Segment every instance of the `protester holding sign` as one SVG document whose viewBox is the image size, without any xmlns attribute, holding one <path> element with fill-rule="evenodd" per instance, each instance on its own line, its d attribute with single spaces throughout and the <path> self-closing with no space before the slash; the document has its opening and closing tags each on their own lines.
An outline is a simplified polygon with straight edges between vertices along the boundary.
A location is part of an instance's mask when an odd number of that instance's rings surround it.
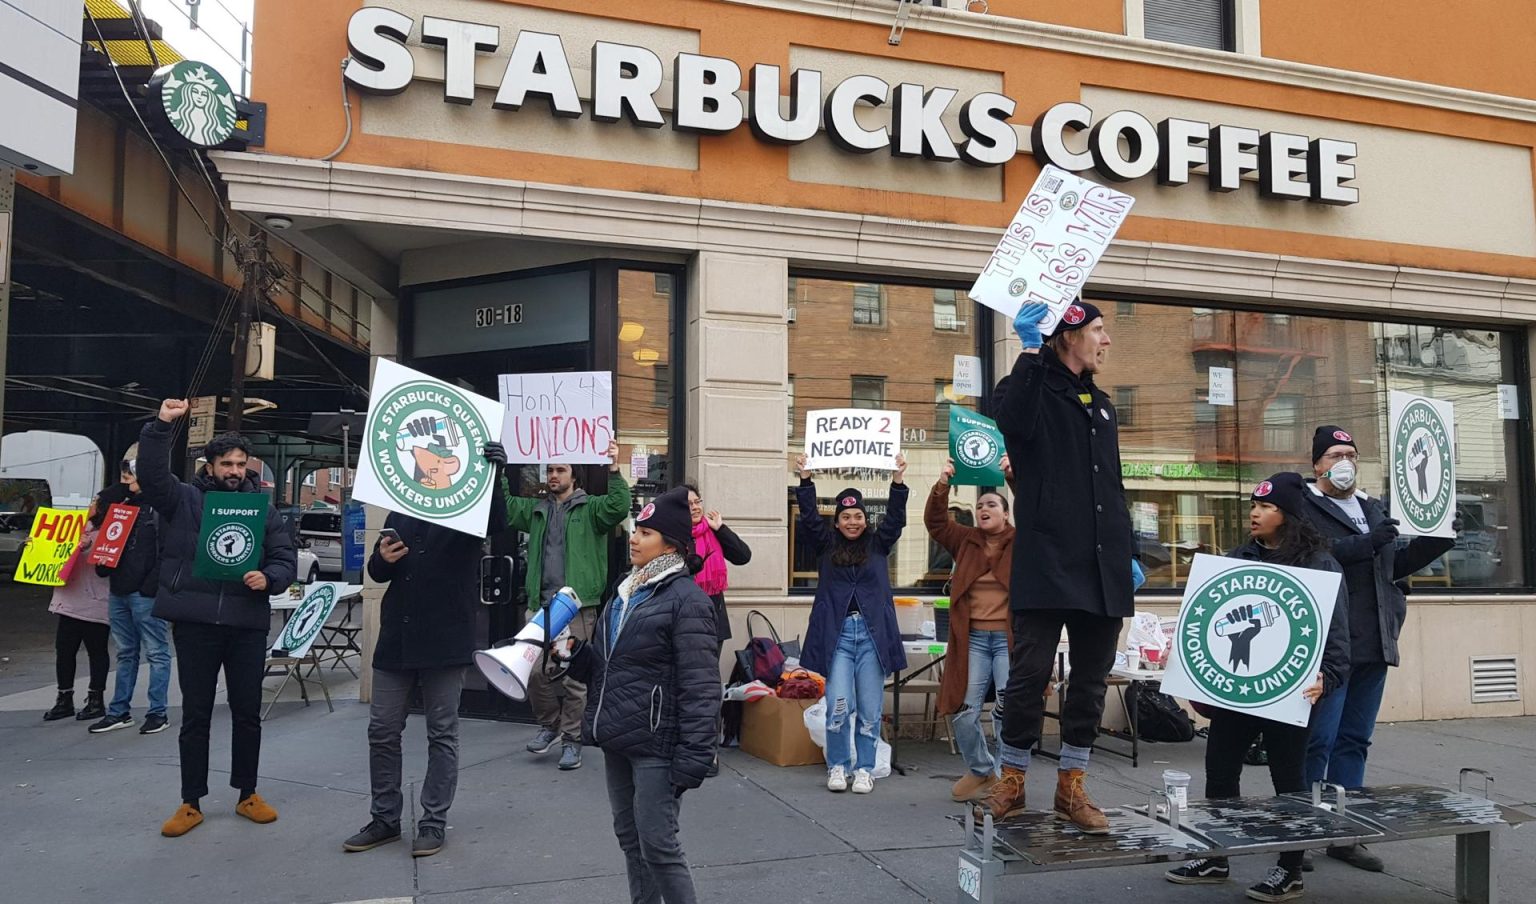
<svg viewBox="0 0 1536 904">
<path fill-rule="evenodd" d="M 161 570 L 153 614 L 173 624 L 184 718 L 179 737 L 182 805 L 162 827 L 163 836 L 179 837 L 203 822 L 199 801 L 207 794 L 209 731 L 221 669 L 232 721 L 230 786 L 241 791 L 235 812 L 257 823 L 275 822 L 278 813 L 256 793 L 261 741 L 261 692 L 270 623 L 269 593 L 290 585 L 296 577 L 296 553 L 290 531 L 274 508 L 266 507 L 260 538 L 241 538 L 260 545 L 260 557 L 239 581 L 203 579 L 194 575 L 194 564 L 208 551 L 199 549 L 208 493 L 230 493 L 265 502 L 256 473 L 248 471 L 249 446 L 239 434 L 222 434 L 206 445 L 207 472 L 184 484 L 171 471 L 170 456 L 176 421 L 188 412 L 187 400 L 166 399 L 157 417 L 141 431 L 138 473 L 143 498 L 161 518 Z"/>
<path fill-rule="evenodd" d="M 1047 344 L 1039 326 L 1051 313 L 1045 304 L 1028 304 L 1019 311 L 1013 326 L 1025 346 L 1011 373 L 999 386 L 996 416 L 1013 470 L 1017 529 L 1010 584 L 1013 637 L 1001 747 L 1002 777 L 981 805 L 1000 820 L 1025 809 L 1025 773 L 1042 730 L 1045 690 L 1051 676 L 1063 626 L 1070 637 L 1071 683 L 1061 709 L 1062 744 L 1054 806 L 1056 814 L 1092 834 L 1108 832 L 1108 821 L 1084 788 L 1084 775 L 1103 711 L 1108 675 L 1114 663 L 1123 619 L 1133 614 L 1133 592 L 1144 579 L 1133 556 L 1132 525 L 1123 494 L 1116 414 L 1108 396 L 1093 383 L 1111 343 L 1098 308 L 1082 300 L 1067 306 Z"/>
<path fill-rule="evenodd" d="M 828 791 L 841 792 L 850 789 L 855 793 L 871 793 L 883 707 L 885 676 L 907 667 L 889 581 L 889 560 L 905 527 L 908 489 L 904 482 L 906 458 L 897 453 L 886 512 L 877 529 L 871 529 L 861 493 L 852 487 L 838 493 L 831 529 L 820 513 L 816 488 L 804 454 L 796 461 L 801 480 L 796 495 L 799 511 L 799 539 L 818 559 L 818 582 L 801 659 L 802 666 L 826 677 Z"/>
<path fill-rule="evenodd" d="M 110 606 L 113 640 L 118 654 L 113 697 L 103 719 L 90 728 L 91 733 L 101 733 L 132 725 L 131 706 L 136 687 L 141 652 L 150 665 L 146 716 L 140 734 L 156 734 L 169 726 L 167 711 L 171 664 L 168 623 L 152 614 L 159 582 L 159 558 L 158 520 L 153 509 L 144 501 L 137 475 L 137 445 L 129 449 L 120 463 L 120 481 L 101 492 L 98 503 L 117 511 L 127 507 L 135 510 L 127 536 L 119 539 L 120 551 L 114 564 L 97 564 L 96 572 L 109 578 L 111 591 Z"/>
<path fill-rule="evenodd" d="M 54 721 L 74 716 L 78 721 L 100 718 L 104 713 L 104 689 L 110 663 L 108 652 L 108 589 L 104 580 L 78 562 L 70 571 L 64 586 L 54 588 L 48 610 L 58 616 L 56 635 L 56 673 L 58 692 L 55 706 L 43 715 L 44 721 Z M 74 704 L 74 690 L 78 653 L 82 643 L 86 648 L 89 661 L 88 697 L 85 706 L 77 713 Z M 101 522 L 101 511 L 93 501 L 76 555 L 82 557 L 94 542 Z"/>
<path fill-rule="evenodd" d="M 1240 797 L 1240 778 L 1247 751 L 1261 734 L 1276 795 L 1306 790 L 1304 767 L 1308 733 L 1307 726 L 1293 725 L 1230 708 L 1212 706 L 1202 710 L 1211 719 L 1205 757 L 1207 800 Z M 1307 519 L 1307 486 L 1299 475 L 1283 471 L 1258 484 L 1251 494 L 1250 540 L 1229 553 L 1230 558 L 1337 573 L 1341 571 L 1326 542 Z M 1350 675 L 1350 624 L 1347 595 L 1341 581 L 1329 625 L 1319 672 L 1313 677 L 1299 676 L 1307 685 L 1301 694 L 1312 704 L 1338 694 Z M 1266 610 L 1277 601 L 1236 604 L 1226 611 L 1205 613 L 1208 622 L 1214 618 L 1218 644 L 1225 639 L 1231 668 L 1240 674 L 1252 666 L 1251 651 L 1266 632 L 1284 628 Z M 1250 899 L 1267 902 L 1287 901 L 1301 896 L 1303 851 L 1280 853 L 1278 865 L 1246 893 Z M 1165 873 L 1168 880 L 1177 884 L 1212 884 L 1226 882 L 1231 875 L 1227 858 L 1196 859 Z M 1278 643 L 1280 660 L 1290 655 L 1290 644 L 1282 640 Z M 1202 596 L 1194 605 L 1207 604 Z"/>
<path fill-rule="evenodd" d="M 428 765 L 419 796 L 423 812 L 411 850 L 414 857 L 432 856 L 445 844 L 446 815 L 454 799 L 458 775 L 459 724 L 458 711 L 466 667 L 473 662 L 477 611 L 480 607 L 478 575 L 485 542 L 477 536 L 396 512 L 389 515 L 367 566 L 371 580 L 389 584 L 383 598 L 373 662 L 374 674 L 368 733 L 371 786 L 371 822 L 342 844 L 347 852 L 365 851 L 400 838 L 403 803 L 401 738 L 414 689 L 419 687 L 427 727 Z M 487 533 L 499 533 L 507 528 L 505 498 L 498 492 L 491 502 Z M 486 443 L 482 455 L 498 473 L 506 465 L 506 454 L 500 443 Z"/>
<path fill-rule="evenodd" d="M 946 667 L 941 680 L 937 713 L 952 714 L 956 743 L 970 770 L 952 788 L 952 799 L 959 802 L 983 799 L 996 782 L 1001 765 L 988 746 L 980 719 L 989 685 L 995 689 L 997 699 L 993 723 L 1001 725 L 1012 642 L 1009 601 L 1015 531 L 1009 520 L 1009 502 L 1000 492 L 985 492 L 976 499 L 976 527 L 964 526 L 951 519 L 947 506 L 956 466 L 952 460 L 945 465 L 928 498 L 923 518 L 930 537 L 953 556 L 954 564 L 949 590 L 951 600 Z M 1002 475 L 1011 479 L 1008 458 L 1002 456 Z"/>
<path fill-rule="evenodd" d="M 1348 592 L 1351 646 L 1349 682 L 1340 694 L 1330 696 L 1315 710 L 1306 761 L 1306 782 L 1326 781 L 1350 788 L 1364 787 L 1366 760 L 1386 682 L 1388 668 L 1400 664 L 1398 640 L 1406 615 L 1406 597 L 1398 584 L 1451 549 L 1455 539 L 1422 536 L 1401 544 L 1397 524 L 1381 501 L 1358 490 L 1358 448 L 1351 432 L 1333 424 L 1316 428 L 1311 452 L 1316 480 L 1308 487 L 1306 515 L 1330 545 L 1332 554 L 1342 567 Z M 1369 871 L 1381 871 L 1383 863 L 1362 845 L 1329 849 L 1329 855 Z M 1460 530 L 1459 519 L 1454 519 L 1453 529 Z"/>
<path fill-rule="evenodd" d="M 631 489 L 619 471 L 617 443 L 610 441 L 607 448 L 607 490 L 602 496 L 590 496 L 582 489 L 570 463 L 547 465 L 547 495 L 540 499 L 506 495 L 505 503 L 510 527 L 528 534 L 528 563 L 526 585 L 530 618 L 564 585 L 573 588 L 584 608 L 568 628 L 577 639 L 589 639 L 608 579 L 608 542 L 614 529 L 630 515 Z M 529 701 L 541 729 L 525 749 L 541 756 L 560 742 L 563 751 L 557 768 L 568 771 L 581 767 L 581 721 L 586 701 L 586 688 L 559 669 L 536 670 L 530 680 Z"/>
</svg>

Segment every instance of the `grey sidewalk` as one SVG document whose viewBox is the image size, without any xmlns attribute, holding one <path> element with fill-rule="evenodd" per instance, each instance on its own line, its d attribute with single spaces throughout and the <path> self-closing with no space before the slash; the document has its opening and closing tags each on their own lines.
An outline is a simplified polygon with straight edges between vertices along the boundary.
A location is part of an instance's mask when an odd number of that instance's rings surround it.
<svg viewBox="0 0 1536 904">
<path fill-rule="evenodd" d="M 344 854 L 339 842 L 367 821 L 366 707 L 351 699 L 328 715 L 323 705 L 280 704 L 265 728 L 261 791 L 282 814 L 276 825 L 257 826 L 233 815 L 233 794 L 215 773 L 204 824 L 182 839 L 164 839 L 157 828 L 177 805 L 176 731 L 145 737 L 128 730 L 90 737 L 78 722 L 43 724 L 37 711 L 0 710 L 0 809 L 10 842 L 0 848 L 3 900 L 34 902 L 334 902 L 391 899 L 426 902 L 624 902 L 623 862 L 611 833 L 599 751 L 588 751 L 585 769 L 565 774 L 523 752 L 527 727 L 465 721 L 461 780 L 445 852 L 414 862 L 403 843 L 360 854 Z M 960 829 L 945 817 L 959 810 L 946 795 L 961 766 L 941 745 L 905 745 L 913 775 L 882 780 L 868 798 L 827 793 L 818 768 L 778 769 L 736 751 L 725 752 L 723 775 L 684 797 L 682 836 L 704 901 L 837 901 L 841 904 L 952 903 Z M 1373 752 L 1372 781 L 1454 782 L 1457 768 L 1472 764 L 1497 774 L 1496 798 L 1515 805 L 1536 802 L 1536 718 L 1382 725 Z M 1369 875 L 1322 857 L 1309 879 L 1307 900 L 1356 904 L 1444 904 L 1453 886 L 1451 840 L 1443 839 L 1381 846 L 1388 873 Z M 1003 900 L 1236 902 L 1269 863 L 1249 858 L 1234 862 L 1235 881 L 1226 887 L 1180 888 L 1163 882 L 1159 866 L 1005 879 Z M 1200 777 L 1203 741 L 1153 746 L 1135 770 L 1122 758 L 1097 754 L 1091 787 L 1104 805 L 1142 802 L 1167 761 Z M 1505 834 L 1500 885 L 1506 902 L 1528 901 L 1536 880 L 1535 826 Z M 419 718 L 407 731 L 407 779 L 416 782 L 423 772 L 425 743 Z M 1049 805 L 1054 773 L 1046 763 L 1029 777 L 1033 806 Z M 214 722 L 213 767 L 227 767 L 228 715 L 221 709 Z M 1247 788 L 1257 794 L 1268 788 L 1265 769 L 1250 768 Z"/>
</svg>

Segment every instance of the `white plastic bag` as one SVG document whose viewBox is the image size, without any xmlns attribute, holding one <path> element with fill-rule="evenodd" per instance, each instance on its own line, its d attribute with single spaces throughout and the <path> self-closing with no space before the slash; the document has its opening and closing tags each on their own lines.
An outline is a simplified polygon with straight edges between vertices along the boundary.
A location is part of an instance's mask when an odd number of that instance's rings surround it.
<svg viewBox="0 0 1536 904">
<path fill-rule="evenodd" d="M 1142 662 L 1155 662 L 1162 661 L 1171 644 L 1171 636 L 1164 629 L 1157 614 L 1146 612 L 1137 612 L 1131 622 L 1126 643 L 1127 649 L 1139 651 Z"/>
<path fill-rule="evenodd" d="M 825 752 L 827 743 L 826 724 L 826 701 L 824 697 L 803 712 L 804 722 L 812 740 Z M 891 765 L 892 751 L 890 745 L 880 737 L 877 742 L 876 765 L 871 774 L 874 779 L 887 778 L 891 773 Z"/>
</svg>

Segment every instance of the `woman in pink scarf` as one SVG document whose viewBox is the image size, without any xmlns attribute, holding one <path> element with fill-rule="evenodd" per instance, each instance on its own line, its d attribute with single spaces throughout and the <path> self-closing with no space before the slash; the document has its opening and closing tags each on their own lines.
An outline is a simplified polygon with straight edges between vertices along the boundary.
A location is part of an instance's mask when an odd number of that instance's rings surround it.
<svg viewBox="0 0 1536 904">
<path fill-rule="evenodd" d="M 717 639 L 722 650 L 724 644 L 732 635 L 723 594 L 728 587 L 727 563 L 740 566 L 750 562 L 751 552 L 748 546 L 726 525 L 718 511 L 705 511 L 697 488 L 692 484 L 684 483 L 688 496 L 695 551 L 703 560 L 703 568 L 694 576 L 698 585 L 716 603 Z"/>
</svg>

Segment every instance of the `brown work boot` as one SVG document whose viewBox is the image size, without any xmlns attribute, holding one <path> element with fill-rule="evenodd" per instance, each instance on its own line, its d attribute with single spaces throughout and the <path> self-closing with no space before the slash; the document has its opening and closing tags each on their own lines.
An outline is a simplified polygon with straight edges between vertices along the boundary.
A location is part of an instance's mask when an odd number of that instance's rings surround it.
<svg viewBox="0 0 1536 904">
<path fill-rule="evenodd" d="M 1004 765 L 1000 778 L 993 783 L 987 795 L 973 807 L 974 818 L 981 820 L 989 811 L 995 822 L 1000 822 L 1025 812 L 1025 771 Z"/>
<path fill-rule="evenodd" d="M 199 809 L 187 803 L 183 803 L 173 816 L 162 825 L 162 835 L 166 837 L 179 837 L 184 835 L 203 821 L 203 815 Z"/>
<path fill-rule="evenodd" d="M 956 802 L 969 802 L 982 800 L 999 779 L 993 773 L 981 777 L 969 772 L 952 786 L 952 799 Z"/>
<path fill-rule="evenodd" d="M 1084 786 L 1085 773 L 1082 769 L 1058 770 L 1058 785 L 1055 796 L 1054 809 L 1058 818 L 1072 822 L 1081 831 L 1087 834 L 1108 834 L 1110 825 L 1103 811 L 1090 798 Z"/>
</svg>

